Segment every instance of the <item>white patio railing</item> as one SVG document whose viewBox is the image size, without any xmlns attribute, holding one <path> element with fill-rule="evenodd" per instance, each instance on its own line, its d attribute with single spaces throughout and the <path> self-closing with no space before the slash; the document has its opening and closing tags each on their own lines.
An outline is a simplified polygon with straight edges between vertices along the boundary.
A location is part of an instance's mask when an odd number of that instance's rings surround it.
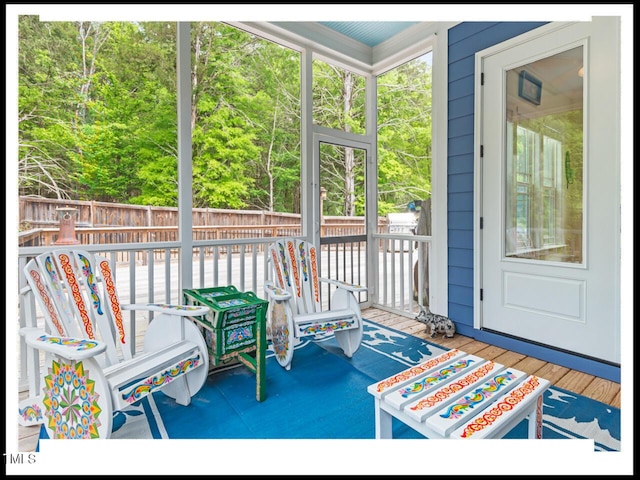
<svg viewBox="0 0 640 480">
<path fill-rule="evenodd" d="M 144 303 L 148 302 L 183 303 L 182 288 L 206 288 L 233 284 L 239 291 L 252 291 L 264 299 L 263 284 L 271 276 L 271 269 L 265 252 L 275 238 L 237 239 L 194 242 L 191 282 L 180 281 L 179 258 L 181 254 L 180 242 L 94 245 L 79 245 L 80 248 L 107 256 L 116 263 L 116 284 L 122 303 Z M 368 286 L 370 291 L 361 293 L 358 299 L 363 306 L 372 306 L 413 318 L 427 293 L 428 275 L 417 275 L 415 271 L 428 272 L 428 254 L 431 237 L 396 234 L 375 234 L 378 254 L 373 261 L 366 256 L 366 236 L 342 237 L 326 237 L 321 240 L 320 276 Z M 29 325 L 44 327 L 44 321 L 31 296 L 20 295 L 18 314 L 18 327 Z M 26 286 L 23 269 L 29 259 L 52 247 L 25 247 L 18 250 L 18 284 L 21 290 Z M 26 347 L 16 330 L 18 349 L 19 386 L 21 391 L 28 388 Z M 138 340 L 137 345 L 141 345 L 141 339 L 152 316 L 146 313 L 132 312 L 129 320 Z M 323 282 L 322 301 L 327 307 L 334 287 Z M 375 285 L 367 285 L 368 269 L 374 269 Z"/>
</svg>

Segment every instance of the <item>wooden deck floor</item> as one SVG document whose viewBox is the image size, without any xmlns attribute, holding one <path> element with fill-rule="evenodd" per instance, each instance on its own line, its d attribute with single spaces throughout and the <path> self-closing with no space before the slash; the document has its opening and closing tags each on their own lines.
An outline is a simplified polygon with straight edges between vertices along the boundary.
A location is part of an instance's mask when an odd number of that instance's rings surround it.
<svg viewBox="0 0 640 480">
<path fill-rule="evenodd" d="M 457 334 L 452 338 L 429 338 L 426 333 L 424 324 L 418 322 L 410 318 L 374 308 L 370 308 L 363 311 L 364 317 L 375 322 L 427 340 L 433 343 L 449 348 L 458 348 L 468 353 L 474 354 L 486 359 L 493 360 L 506 366 L 518 369 L 530 374 L 535 374 L 548 380 L 557 387 L 577 393 L 620 409 L 621 400 L 620 384 L 607 380 L 530 357 L 488 344 Z M 39 427 L 26 427 L 18 426 L 18 442 L 19 452 L 30 452 L 35 450 L 37 444 Z"/>
</svg>

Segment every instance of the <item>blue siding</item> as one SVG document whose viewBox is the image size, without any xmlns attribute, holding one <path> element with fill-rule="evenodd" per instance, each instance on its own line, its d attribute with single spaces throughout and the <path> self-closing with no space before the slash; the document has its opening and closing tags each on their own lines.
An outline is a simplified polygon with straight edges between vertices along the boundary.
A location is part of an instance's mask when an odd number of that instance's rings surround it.
<svg viewBox="0 0 640 480">
<path fill-rule="evenodd" d="M 448 200 L 449 212 L 460 211 L 473 211 L 473 192 L 467 192 L 463 193 L 451 193 L 447 195 Z M 448 225 L 449 233 L 449 246 L 455 246 L 452 235 L 452 229 L 450 225 Z M 472 225 L 468 225 L 468 230 L 472 230 Z M 466 227 L 462 226 L 457 230 L 462 230 Z M 469 248 L 472 248 L 473 244 L 469 244 Z M 454 181 L 455 181 L 455 178 L 449 177 Z"/>
<path fill-rule="evenodd" d="M 471 37 L 478 33 L 482 32 L 487 29 L 494 27 L 497 24 L 494 22 L 465 22 L 458 25 L 454 28 L 449 31 L 449 45 L 454 44 L 461 40 Z"/>
<path fill-rule="evenodd" d="M 471 170 L 465 170 L 468 171 L 473 171 L 473 153 L 474 139 L 473 134 L 469 134 L 455 137 L 455 133 L 449 136 L 447 147 L 449 153 L 449 157 L 453 157 L 464 154 L 471 154 L 472 162 L 472 166 Z"/>
<path fill-rule="evenodd" d="M 473 139 L 474 128 L 474 124 L 473 117 L 467 115 L 467 116 L 457 118 L 453 119 L 450 119 L 448 124 L 450 129 L 451 128 L 455 130 L 451 133 L 459 136 L 470 135 Z"/>
<path fill-rule="evenodd" d="M 467 173 L 462 173 L 454 176 L 450 176 L 448 180 L 450 185 L 449 190 L 448 188 L 449 193 L 461 193 L 468 192 L 473 190 L 473 186 L 474 176 L 472 171 Z M 450 228 L 452 225 L 452 221 L 449 224 Z"/>
<path fill-rule="evenodd" d="M 473 111 L 474 105 L 474 97 L 472 94 L 452 100 L 448 100 L 449 118 L 450 119 L 466 116 L 469 110 Z"/>
<path fill-rule="evenodd" d="M 449 82 L 449 91 L 452 95 L 449 95 L 449 100 L 453 99 L 452 94 L 454 94 L 458 97 L 465 97 L 469 95 L 473 95 L 474 87 L 474 75 L 468 75 L 454 81 Z"/>
<path fill-rule="evenodd" d="M 456 267 L 450 266 L 448 270 L 449 276 L 449 286 L 455 285 L 463 287 L 469 287 L 471 290 L 473 286 L 473 270 L 465 267 Z"/>
<path fill-rule="evenodd" d="M 467 249 L 453 248 L 448 248 L 448 252 L 449 266 L 468 266 L 469 262 L 473 263 L 473 252 Z M 463 298 L 462 296 L 458 298 Z"/>
<path fill-rule="evenodd" d="M 475 54 L 479 51 L 541 26 L 547 22 L 464 22 L 450 29 L 448 36 L 448 217 L 449 265 L 448 306 L 449 316 L 456 324 L 458 333 L 505 348 L 615 381 L 620 382 L 620 369 L 593 361 L 506 337 L 473 329 L 474 288 L 473 281 L 473 270 L 474 146 L 473 130 L 474 116 Z"/>
<path fill-rule="evenodd" d="M 462 155 L 453 156 L 449 155 L 448 162 L 448 172 L 449 178 L 456 174 L 469 172 L 473 173 L 473 152 Z"/>
<path fill-rule="evenodd" d="M 473 315 L 473 306 L 468 304 L 468 306 L 458 303 L 451 305 L 449 311 L 449 317 L 453 319 L 462 317 L 471 316 Z M 475 338 L 478 331 L 470 327 L 459 322 L 455 322 L 456 326 L 456 331 L 461 334 L 467 336 L 471 338 Z M 467 295 L 464 296 L 467 297 L 472 293 L 469 289 L 465 289 L 459 288 L 458 290 L 462 292 L 467 292 Z"/>
<path fill-rule="evenodd" d="M 453 248 L 468 249 L 472 250 L 473 246 L 473 233 L 470 229 L 464 230 L 461 229 L 457 230 L 449 228 L 449 248 Z M 472 265 L 463 265 L 460 267 L 467 267 L 472 270 Z M 450 299 L 449 306 L 453 303 L 450 295 Z M 448 283 L 452 283 L 450 278 Z"/>
<path fill-rule="evenodd" d="M 475 60 L 473 55 L 466 57 L 461 59 L 453 63 L 449 61 L 449 67 L 448 72 L 449 76 L 449 81 L 456 81 L 470 75 L 473 75 L 474 71 L 474 66 Z"/>
<path fill-rule="evenodd" d="M 467 287 L 459 285 L 451 285 L 450 287 L 450 291 L 460 295 L 460 296 L 464 298 L 468 297 L 468 293 L 472 293 L 472 287 Z M 473 308 L 472 299 L 468 305 L 458 305 L 458 307 L 470 308 L 471 309 Z"/>
</svg>

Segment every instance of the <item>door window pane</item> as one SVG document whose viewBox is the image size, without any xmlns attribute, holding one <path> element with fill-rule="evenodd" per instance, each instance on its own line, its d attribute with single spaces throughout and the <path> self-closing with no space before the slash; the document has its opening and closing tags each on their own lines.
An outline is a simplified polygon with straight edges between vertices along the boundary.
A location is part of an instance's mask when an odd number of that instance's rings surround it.
<svg viewBox="0 0 640 480">
<path fill-rule="evenodd" d="M 583 223 L 583 46 L 572 49 L 508 71 L 507 79 L 507 123 L 505 225 L 505 251 L 507 257 L 574 263 L 583 263 Z"/>
</svg>

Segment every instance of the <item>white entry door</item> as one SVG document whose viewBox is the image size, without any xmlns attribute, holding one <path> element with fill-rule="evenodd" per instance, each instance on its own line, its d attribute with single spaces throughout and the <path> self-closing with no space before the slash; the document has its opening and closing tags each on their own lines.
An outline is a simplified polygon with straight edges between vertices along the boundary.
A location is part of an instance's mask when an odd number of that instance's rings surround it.
<svg viewBox="0 0 640 480">
<path fill-rule="evenodd" d="M 539 36 L 531 32 L 525 42 L 515 42 L 478 55 L 484 81 L 480 98 L 481 142 L 480 236 L 481 328 L 615 364 L 620 364 L 620 191 L 620 48 L 619 19 L 603 16 L 592 21 L 541 27 Z"/>
</svg>

